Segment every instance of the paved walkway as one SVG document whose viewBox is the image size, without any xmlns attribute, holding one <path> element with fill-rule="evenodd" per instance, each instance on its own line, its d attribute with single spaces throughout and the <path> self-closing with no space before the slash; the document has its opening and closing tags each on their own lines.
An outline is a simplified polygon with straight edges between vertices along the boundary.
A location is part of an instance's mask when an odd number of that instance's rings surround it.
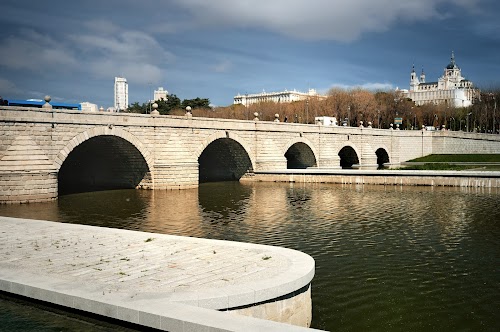
<svg viewBox="0 0 500 332">
<path fill-rule="evenodd" d="M 157 234 L 54 222 L 0 217 L 0 290 L 6 291 L 93 312 L 104 313 L 108 316 L 137 323 L 151 315 L 163 314 L 148 319 L 158 322 L 144 325 L 165 328 L 159 322 L 172 312 L 183 311 L 183 315 L 194 307 L 222 310 L 267 301 L 293 292 L 309 284 L 314 274 L 314 260 L 308 255 L 289 249 L 259 245 Z M 227 318 L 228 314 L 209 310 Z M 195 316 L 204 317 L 199 311 Z"/>
</svg>

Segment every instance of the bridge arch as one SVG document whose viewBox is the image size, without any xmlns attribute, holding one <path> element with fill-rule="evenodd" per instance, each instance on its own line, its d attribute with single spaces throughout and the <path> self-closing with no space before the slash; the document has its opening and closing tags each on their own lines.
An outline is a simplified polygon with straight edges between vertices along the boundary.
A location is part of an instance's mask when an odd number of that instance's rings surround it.
<svg viewBox="0 0 500 332">
<path fill-rule="evenodd" d="M 317 167 L 318 161 L 317 154 L 312 145 L 310 141 L 304 138 L 290 140 L 286 145 L 282 155 L 284 155 L 287 160 L 287 169 L 304 169 L 310 167 Z"/>
<path fill-rule="evenodd" d="M 237 135 L 226 131 L 220 131 L 213 134 L 205 140 L 195 153 L 195 155 L 198 159 L 199 169 L 199 182 L 226 181 L 235 181 L 240 179 L 246 174 L 255 170 L 255 163 L 249 152 L 250 150 L 246 142 Z"/>
<path fill-rule="evenodd" d="M 341 168 L 351 168 L 355 164 L 359 164 L 361 155 L 355 145 L 348 143 L 347 143 L 339 150 L 338 155 L 340 158 L 340 164 Z"/>
<path fill-rule="evenodd" d="M 378 147 L 375 152 L 377 159 L 378 168 L 383 168 L 385 163 L 390 163 L 390 157 L 387 151 L 389 150 L 384 147 Z"/>
<path fill-rule="evenodd" d="M 55 160 L 58 173 L 58 188 L 59 194 L 109 189 L 145 187 L 152 186 L 152 155 L 134 135 L 120 128 L 106 127 L 95 127 L 82 133 L 70 140 L 58 154 Z"/>
</svg>

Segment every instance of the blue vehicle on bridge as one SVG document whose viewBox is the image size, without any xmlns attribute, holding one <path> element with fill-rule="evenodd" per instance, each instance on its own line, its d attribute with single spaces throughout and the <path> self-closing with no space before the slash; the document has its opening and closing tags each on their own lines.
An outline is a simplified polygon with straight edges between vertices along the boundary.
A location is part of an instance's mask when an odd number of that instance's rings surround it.
<svg viewBox="0 0 500 332">
<path fill-rule="evenodd" d="M 0 105 L 9 106 L 32 107 L 36 107 L 41 108 L 45 104 L 45 100 L 35 99 L 22 100 L 10 99 L 0 99 Z M 74 103 L 54 102 L 54 100 L 51 104 L 53 109 L 81 110 L 81 103 Z"/>
</svg>

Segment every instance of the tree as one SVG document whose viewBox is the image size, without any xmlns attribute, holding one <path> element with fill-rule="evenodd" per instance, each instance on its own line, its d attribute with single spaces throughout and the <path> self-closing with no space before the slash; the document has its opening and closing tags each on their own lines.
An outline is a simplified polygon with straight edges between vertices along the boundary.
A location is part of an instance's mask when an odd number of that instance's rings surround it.
<svg viewBox="0 0 500 332">
<path fill-rule="evenodd" d="M 132 103 L 134 104 L 129 105 L 128 109 L 124 112 L 131 113 L 138 113 L 143 114 L 147 113 L 147 105 L 148 104 L 144 103 L 141 105 L 137 102 Z"/>
<path fill-rule="evenodd" d="M 200 98 L 198 97 L 194 99 L 184 99 L 181 106 L 184 108 L 188 106 L 189 106 L 194 109 L 199 108 L 210 108 L 210 102 L 208 98 Z"/>
<path fill-rule="evenodd" d="M 163 115 L 169 114 L 175 109 L 177 109 L 181 107 L 181 102 L 179 98 L 174 94 L 169 94 L 167 100 L 161 99 L 154 102 L 158 104 L 158 112 Z"/>
</svg>

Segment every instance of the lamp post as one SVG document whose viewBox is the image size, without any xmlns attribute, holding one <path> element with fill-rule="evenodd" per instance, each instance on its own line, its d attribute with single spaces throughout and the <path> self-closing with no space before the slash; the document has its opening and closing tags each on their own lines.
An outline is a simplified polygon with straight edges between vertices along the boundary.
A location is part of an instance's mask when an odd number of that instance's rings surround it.
<svg viewBox="0 0 500 332">
<path fill-rule="evenodd" d="M 309 122 L 309 99 L 306 99 L 306 116 L 305 123 L 308 124 Z"/>
<path fill-rule="evenodd" d="M 350 126 L 350 106 L 348 106 L 348 126 Z"/>
<path fill-rule="evenodd" d="M 151 113 L 152 111 L 152 104 L 154 103 L 154 99 L 153 102 L 151 99 L 149 102 L 149 112 L 147 113 Z M 149 90 L 149 92 L 152 92 L 152 82 L 148 82 Z M 154 98 L 154 92 L 153 94 L 153 100 Z"/>
<path fill-rule="evenodd" d="M 245 100 L 246 116 L 247 120 L 249 119 L 249 115 L 248 112 L 249 114 L 248 103 L 248 94 L 245 94 Z"/>
<path fill-rule="evenodd" d="M 377 110 L 378 116 L 378 129 L 380 129 L 380 110 Z"/>
<path fill-rule="evenodd" d="M 450 117 L 450 121 L 452 121 L 452 128 L 449 128 L 454 131 L 455 129 L 455 118 L 454 117 Z"/>
<path fill-rule="evenodd" d="M 469 112 L 466 117 L 466 131 L 469 132 L 469 117 L 472 113 L 473 112 Z"/>
<path fill-rule="evenodd" d="M 414 114 L 414 129 L 417 130 L 418 129 L 416 125 L 416 114 Z"/>
<path fill-rule="evenodd" d="M 495 134 L 496 132 L 495 128 L 496 130 L 495 117 L 497 103 L 496 105 L 496 99 L 494 95 L 493 97 L 494 102 L 493 117 L 493 127 L 492 134 Z"/>
</svg>

